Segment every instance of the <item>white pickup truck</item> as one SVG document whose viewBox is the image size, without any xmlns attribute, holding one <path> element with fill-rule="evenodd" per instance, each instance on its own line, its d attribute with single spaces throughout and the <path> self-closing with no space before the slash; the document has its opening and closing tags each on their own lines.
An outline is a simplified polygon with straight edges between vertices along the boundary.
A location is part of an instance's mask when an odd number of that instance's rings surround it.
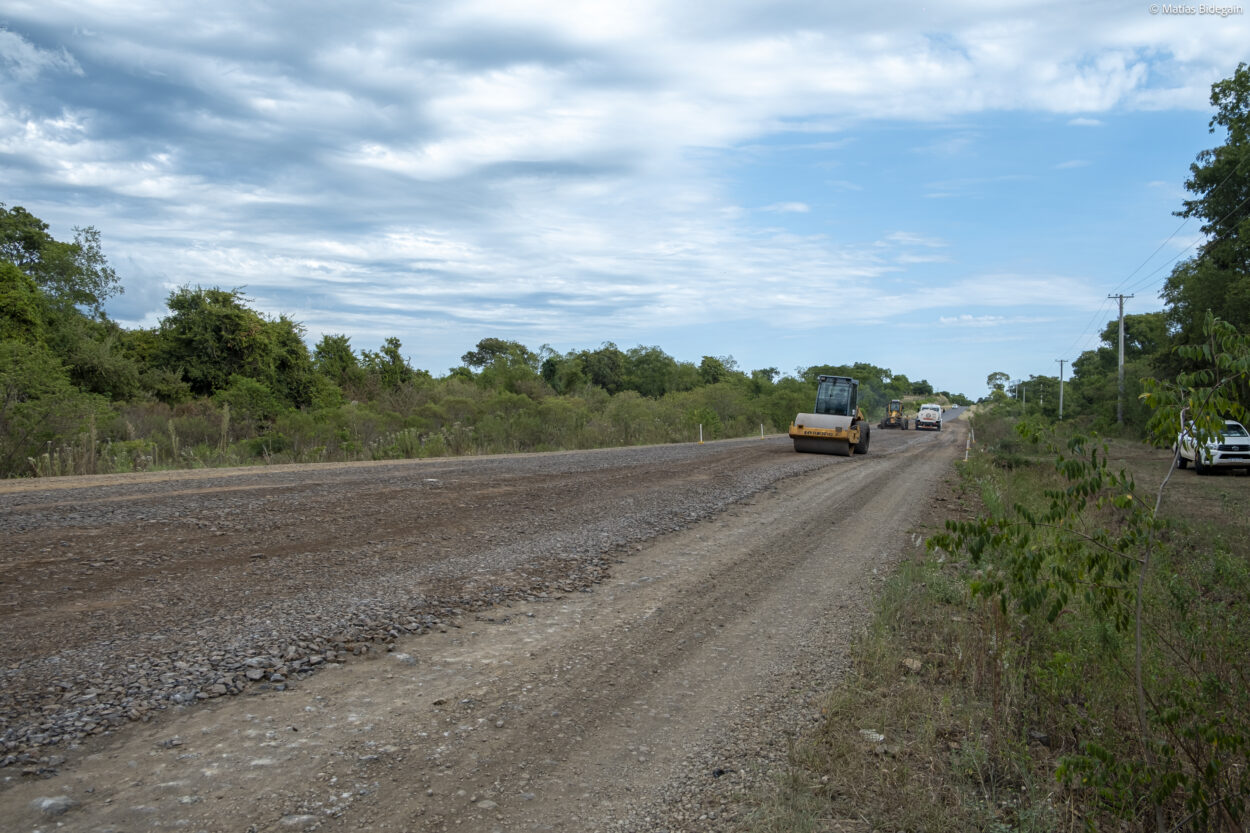
<svg viewBox="0 0 1250 833">
<path fill-rule="evenodd" d="M 914 420 L 914 426 L 917 430 L 922 429 L 941 430 L 943 410 L 940 405 L 930 403 L 921 405 L 918 413 Z"/>
<path fill-rule="evenodd" d="M 1191 461 L 1194 465 L 1194 470 L 1199 475 L 1211 474 L 1218 469 L 1237 467 L 1241 467 L 1250 473 L 1250 432 L 1239 422 L 1226 418 L 1221 434 L 1212 437 L 1200 448 L 1188 431 L 1183 431 L 1177 438 L 1178 468 L 1186 468 Z"/>
</svg>

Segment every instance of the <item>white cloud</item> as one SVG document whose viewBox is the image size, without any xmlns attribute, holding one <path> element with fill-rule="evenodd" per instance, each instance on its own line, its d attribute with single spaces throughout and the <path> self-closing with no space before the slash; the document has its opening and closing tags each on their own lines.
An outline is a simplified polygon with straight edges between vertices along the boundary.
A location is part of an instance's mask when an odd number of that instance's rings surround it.
<svg viewBox="0 0 1250 833">
<path fill-rule="evenodd" d="M 931 263 L 943 263 L 950 262 L 953 260 L 949 256 L 936 254 L 924 254 L 904 253 L 895 256 L 894 262 L 903 265 L 915 265 Z"/>
<path fill-rule="evenodd" d="M 39 48 L 17 33 L 0 27 L 0 66 L 17 81 L 25 83 L 31 82 L 44 73 L 67 73 L 72 75 L 81 76 L 83 72 L 77 61 L 66 50 L 50 50 Z"/>
<path fill-rule="evenodd" d="M 887 234 L 883 240 L 878 242 L 878 246 L 890 244 L 936 248 L 946 247 L 947 243 L 941 239 L 903 231 L 898 231 Z"/>
<path fill-rule="evenodd" d="M 1043 324 L 1052 322 L 1054 318 L 1029 316 L 972 315 L 967 313 L 954 316 L 939 316 L 938 321 L 941 326 L 960 328 L 992 328 L 1015 327 L 1032 324 Z"/>
<path fill-rule="evenodd" d="M 970 296 L 987 306 L 1078 306 L 1089 282 L 994 273 L 882 293 L 880 280 L 912 280 L 905 267 L 970 260 L 971 252 L 946 240 L 951 226 L 890 212 L 860 236 L 846 231 L 847 216 L 867 210 L 892 172 L 854 165 L 863 125 L 925 126 L 904 142 L 935 157 L 907 208 L 950 209 L 1020 175 L 987 165 L 983 180 L 953 170 L 994 139 L 994 115 L 1047 113 L 1055 124 L 1114 128 L 1113 114 L 1163 107 L 1202 112 L 1208 87 L 1243 55 L 1250 29 L 1245 21 L 1153 21 L 1143 8 L 1094 2 L 1076 19 L 1036 0 L 848 7 L 836 4 L 691 3 L 500 0 L 385 5 L 339 13 L 290 4 L 109 3 L 52 1 L 7 9 L 14 30 L 0 30 L 0 66 L 10 79 L 0 100 L 0 149 L 6 156 L 4 178 L 34 210 L 97 225 L 147 281 L 242 284 L 273 309 L 298 309 L 310 328 L 379 318 L 359 331 L 442 331 L 504 319 L 539 337 L 598 338 L 617 330 L 766 317 L 799 327 L 822 325 L 828 314 L 787 287 L 834 286 L 841 301 L 879 321 L 919 311 L 964 309 Z M 747 193 L 734 190 L 798 157 L 811 160 L 824 194 L 784 184 Z M 820 222 L 823 235 L 786 232 Z M 18 31 L 49 33 L 38 44 Z M 1056 169 L 1089 164 L 1074 157 Z"/>
<path fill-rule="evenodd" d="M 976 137 L 970 134 L 963 134 L 947 136 L 918 147 L 914 148 L 912 152 L 942 156 L 959 156 L 969 151 L 974 145 L 976 141 Z"/>
<path fill-rule="evenodd" d="M 784 213 L 808 213 L 811 207 L 802 202 L 779 202 L 763 207 L 761 211 Z"/>
</svg>

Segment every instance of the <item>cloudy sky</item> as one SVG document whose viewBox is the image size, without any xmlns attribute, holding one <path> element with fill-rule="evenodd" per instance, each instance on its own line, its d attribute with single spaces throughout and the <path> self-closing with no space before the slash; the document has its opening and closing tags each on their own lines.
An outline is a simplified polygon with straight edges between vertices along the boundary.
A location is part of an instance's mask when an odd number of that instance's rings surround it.
<svg viewBox="0 0 1250 833">
<path fill-rule="evenodd" d="M 128 327 L 155 325 L 170 289 L 184 284 L 243 288 L 257 309 L 303 321 L 311 347 L 324 333 L 346 333 L 358 349 L 398 335 L 412 363 L 441 376 L 484 336 L 558 350 L 654 344 L 680 360 L 732 355 L 743 370 L 865 361 L 975 397 L 984 393 L 987 373 L 1050 374 L 1091 346 L 1115 309 L 1107 294 L 1130 293 L 1127 312 L 1159 310 L 1158 290 L 1173 264 L 1198 239 L 1198 224 L 1175 217 L 1193 157 L 1224 139 L 1208 133 L 1210 86 L 1249 58 L 1250 22 L 1239 5 L 1174 14 L 1146 2 L 955 0 L 939 3 L 477 0 L 419 2 L 7 0 L 0 9 L 0 203 L 24 206 L 67 240 L 74 226 L 96 226 L 125 288 L 108 312 Z"/>
</svg>

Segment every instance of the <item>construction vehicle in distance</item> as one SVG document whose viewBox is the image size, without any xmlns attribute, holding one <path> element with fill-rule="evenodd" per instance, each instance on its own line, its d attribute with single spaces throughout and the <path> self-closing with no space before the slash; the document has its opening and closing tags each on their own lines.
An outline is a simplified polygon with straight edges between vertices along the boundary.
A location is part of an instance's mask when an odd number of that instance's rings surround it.
<svg viewBox="0 0 1250 833">
<path fill-rule="evenodd" d="M 819 375 L 814 413 L 799 413 L 788 430 L 796 452 L 822 453 L 843 456 L 867 453 L 870 439 L 870 427 L 858 405 L 858 380 L 847 377 Z"/>
<path fill-rule="evenodd" d="M 900 428 L 906 430 L 909 426 L 909 421 L 903 412 L 902 402 L 897 399 L 893 399 L 888 405 L 885 416 L 878 424 L 878 428 Z"/>
</svg>

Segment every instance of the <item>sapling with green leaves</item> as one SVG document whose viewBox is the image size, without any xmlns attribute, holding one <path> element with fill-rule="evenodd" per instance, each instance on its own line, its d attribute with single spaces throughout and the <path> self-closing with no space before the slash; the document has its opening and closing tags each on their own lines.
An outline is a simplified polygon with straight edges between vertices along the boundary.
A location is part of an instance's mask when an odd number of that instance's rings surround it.
<svg viewBox="0 0 1250 833">
<path fill-rule="evenodd" d="M 976 570 L 969 584 L 973 594 L 993 601 L 1016 627 L 1025 649 L 1041 653 L 1058 642 L 1035 637 L 1079 621 L 1108 636 L 1104 665 L 1131 681 L 1134 745 L 1126 748 L 1096 734 L 1082 739 L 1077 751 L 1063 756 L 1057 774 L 1063 782 L 1086 793 L 1098 811 L 1161 830 L 1184 828 L 1241 830 L 1246 820 L 1250 786 L 1246 768 L 1250 739 L 1250 714 L 1227 668 L 1211 668 L 1200 640 L 1188 640 L 1185 605 L 1175 588 L 1162 588 L 1175 577 L 1152 576 L 1152 568 L 1167 551 L 1169 524 L 1160 514 L 1164 490 L 1178 459 L 1175 455 L 1155 494 L 1144 498 L 1130 474 L 1112 467 L 1106 444 L 1095 436 L 1072 435 L 1063 441 L 1050 426 L 1024 420 L 1015 427 L 1022 438 L 1051 454 L 1062 486 L 1044 490 L 1040 505 L 1019 504 L 977 520 L 947 521 L 945 533 L 931 538 L 929 547 L 968 555 Z M 1238 395 L 1250 374 L 1250 341 L 1229 324 L 1207 314 L 1201 343 L 1177 348 L 1182 357 L 1198 367 L 1169 382 L 1147 381 L 1142 399 L 1152 410 L 1152 441 L 1160 447 L 1172 447 L 1183 426 L 1200 445 L 1220 433 L 1225 418 L 1245 414 Z M 1131 649 L 1131 659 L 1120 659 L 1119 642 Z M 1165 610 L 1147 610 L 1147 599 Z M 1035 667 L 1048 667 L 1043 656 Z"/>
</svg>

